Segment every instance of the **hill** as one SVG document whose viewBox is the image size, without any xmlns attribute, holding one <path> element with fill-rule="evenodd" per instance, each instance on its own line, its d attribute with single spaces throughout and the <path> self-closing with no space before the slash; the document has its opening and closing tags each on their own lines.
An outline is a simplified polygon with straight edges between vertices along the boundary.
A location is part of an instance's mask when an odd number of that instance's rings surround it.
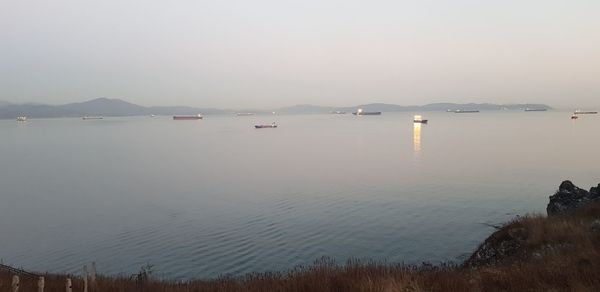
<svg viewBox="0 0 600 292">
<path fill-rule="evenodd" d="M 465 110 L 478 110 L 485 111 L 508 110 L 522 110 L 526 108 L 545 109 L 549 110 L 553 108 L 543 104 L 512 104 L 506 105 L 486 103 L 469 103 L 465 104 L 455 103 L 437 103 L 422 105 L 413 105 L 405 106 L 393 104 L 377 103 L 372 103 L 368 104 L 365 104 L 347 107 L 320 106 L 307 104 L 280 108 L 274 110 L 279 113 L 290 114 L 305 114 L 328 113 L 334 111 L 341 111 L 352 112 L 360 108 L 366 111 L 395 112 L 430 111 Z"/>
<path fill-rule="evenodd" d="M 119 99 L 97 98 L 89 101 L 59 105 L 25 104 L 13 104 L 0 101 L 0 119 L 13 119 L 19 116 L 26 116 L 32 118 L 72 117 L 91 116 L 132 116 L 151 115 L 203 114 L 231 114 L 237 111 L 213 108 L 199 108 L 183 106 L 156 106 L 148 107 L 135 104 Z M 418 106 L 405 106 L 393 104 L 377 103 L 366 104 L 346 107 L 320 106 L 307 104 L 297 105 L 270 110 L 256 111 L 241 110 L 237 112 L 246 112 L 265 113 L 274 111 L 280 114 L 320 114 L 335 111 L 353 112 L 360 108 L 366 111 L 397 112 L 422 111 L 441 111 L 461 109 L 466 110 L 514 110 L 527 108 L 546 109 L 552 108 L 542 104 L 516 104 L 512 105 L 482 104 L 471 103 L 467 104 L 447 103 L 437 103 Z"/>
<path fill-rule="evenodd" d="M 209 108 L 199 108 L 179 106 L 171 107 L 146 107 L 127 102 L 119 99 L 99 98 L 79 103 L 73 103 L 61 105 L 16 104 L 0 104 L 0 119 L 13 119 L 19 116 L 26 116 L 32 118 L 76 117 L 89 116 L 131 116 L 152 115 L 150 114 L 161 115 L 194 114 L 202 113 L 203 114 L 214 114 L 229 113 L 229 111 Z"/>
</svg>

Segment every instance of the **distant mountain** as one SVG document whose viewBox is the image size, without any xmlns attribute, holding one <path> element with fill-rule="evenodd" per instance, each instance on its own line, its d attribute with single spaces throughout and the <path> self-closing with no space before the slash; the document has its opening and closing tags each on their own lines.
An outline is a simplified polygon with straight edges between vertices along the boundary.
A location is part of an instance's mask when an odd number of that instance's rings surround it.
<svg viewBox="0 0 600 292">
<path fill-rule="evenodd" d="M 98 98 L 89 101 L 59 105 L 23 104 L 13 104 L 0 101 L 0 119 L 13 119 L 19 116 L 26 116 L 32 118 L 99 116 L 129 116 L 152 115 L 203 114 L 231 114 L 237 111 L 212 108 L 198 108 L 182 106 L 162 106 L 146 107 L 127 102 L 119 99 Z M 539 109 L 551 109 L 551 107 L 541 104 L 522 104 L 502 105 L 486 103 L 478 104 L 434 103 L 421 106 L 403 106 L 394 104 L 372 103 L 348 107 L 319 106 L 306 104 L 280 108 L 272 110 L 280 114 L 311 114 L 328 113 L 334 111 L 341 111 L 352 112 L 360 108 L 366 111 L 397 112 L 418 111 L 474 110 L 522 110 L 526 108 Z M 272 111 L 254 111 L 242 110 L 241 112 L 265 113 Z"/>
<path fill-rule="evenodd" d="M 26 116 L 32 118 L 74 117 L 91 116 L 129 116 L 152 115 L 150 114 L 161 115 L 194 114 L 202 113 L 203 114 L 214 114 L 229 113 L 228 111 L 210 108 L 204 109 L 189 107 L 146 107 L 130 103 L 119 99 L 98 98 L 89 101 L 78 103 L 73 103 L 62 105 L 15 104 L 0 104 L 0 119 L 12 119 L 18 116 Z"/>
<path fill-rule="evenodd" d="M 203 114 L 223 114 L 234 113 L 230 110 L 224 110 L 213 108 L 201 108 L 203 109 L 198 108 L 182 106 L 155 106 L 147 108 L 150 114 L 161 115 L 173 115 L 177 114 L 184 115 L 191 115 L 200 113 Z"/>
<path fill-rule="evenodd" d="M 327 113 L 333 111 L 346 109 L 344 108 L 337 108 L 335 107 L 321 106 L 304 104 L 302 105 L 297 105 L 286 107 L 276 109 L 272 110 L 279 114 L 306 114 L 323 113 Z"/>
<path fill-rule="evenodd" d="M 372 103 L 348 107 L 337 107 L 306 105 L 299 105 L 277 109 L 275 111 L 279 113 L 292 114 L 305 114 L 328 113 L 334 111 L 343 111 L 350 112 L 355 111 L 360 108 L 366 111 L 396 112 L 419 111 L 436 111 L 459 110 L 480 110 L 484 111 L 503 110 L 522 110 L 526 108 L 545 109 L 552 109 L 551 107 L 543 104 L 517 104 L 503 105 L 487 103 L 483 103 L 479 104 L 475 103 L 462 104 L 454 103 L 436 103 L 419 106 L 414 105 L 410 106 L 403 106 L 394 104 L 376 103 Z"/>
<path fill-rule="evenodd" d="M 79 103 L 74 103 L 58 106 L 60 108 L 70 112 L 75 112 L 82 115 L 93 116 L 129 116 L 144 115 L 148 114 L 148 108 L 130 103 L 119 99 L 98 98 L 96 99 Z"/>
</svg>

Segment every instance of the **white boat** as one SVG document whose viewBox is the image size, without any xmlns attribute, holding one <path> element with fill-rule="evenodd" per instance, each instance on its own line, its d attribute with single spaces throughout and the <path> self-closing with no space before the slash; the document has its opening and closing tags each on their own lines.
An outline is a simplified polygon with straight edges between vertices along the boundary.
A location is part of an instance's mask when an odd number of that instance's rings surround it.
<svg viewBox="0 0 600 292">
<path fill-rule="evenodd" d="M 103 119 L 103 117 L 101 116 L 85 116 L 81 118 L 84 120 L 94 120 Z"/>
<path fill-rule="evenodd" d="M 25 116 L 18 116 L 16 120 L 20 122 L 24 122 L 27 121 L 27 117 Z"/>
<path fill-rule="evenodd" d="M 415 115 L 413 121 L 415 123 L 427 124 L 428 122 L 428 120 L 427 119 L 423 119 L 421 115 Z"/>
</svg>

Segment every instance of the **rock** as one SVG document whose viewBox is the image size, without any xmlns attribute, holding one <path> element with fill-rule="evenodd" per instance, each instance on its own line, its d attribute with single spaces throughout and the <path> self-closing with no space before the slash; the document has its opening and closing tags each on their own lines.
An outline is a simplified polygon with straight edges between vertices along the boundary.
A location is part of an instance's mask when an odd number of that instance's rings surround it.
<svg viewBox="0 0 600 292">
<path fill-rule="evenodd" d="M 553 195 L 549 197 L 550 201 L 547 206 L 547 213 L 549 216 L 562 214 L 571 213 L 576 209 L 591 202 L 600 200 L 600 183 L 598 187 L 593 187 L 589 192 L 576 186 L 570 181 L 566 180 L 561 183 L 557 192 Z"/>
<path fill-rule="evenodd" d="M 594 232 L 600 232 L 600 220 L 598 219 L 594 220 L 590 225 L 590 229 Z"/>
<path fill-rule="evenodd" d="M 571 181 L 567 180 L 561 183 L 559 187 L 559 191 L 563 191 L 570 192 L 575 191 L 573 190 L 578 189 Z"/>
<path fill-rule="evenodd" d="M 595 198 L 600 197 L 600 183 L 595 187 L 591 187 L 589 193 L 591 197 Z"/>
<path fill-rule="evenodd" d="M 528 231 L 523 227 L 521 223 L 516 223 L 512 226 L 503 228 L 495 232 L 489 237 L 484 242 L 471 256 L 463 265 L 467 267 L 473 267 L 488 266 L 507 261 L 513 260 L 519 258 L 518 254 L 523 252 L 522 246 L 528 235 Z"/>
</svg>

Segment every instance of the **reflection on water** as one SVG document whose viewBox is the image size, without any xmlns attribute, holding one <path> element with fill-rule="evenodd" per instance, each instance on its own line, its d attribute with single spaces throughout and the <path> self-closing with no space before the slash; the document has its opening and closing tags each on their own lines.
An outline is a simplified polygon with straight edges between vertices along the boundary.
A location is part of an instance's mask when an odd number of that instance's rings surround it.
<svg viewBox="0 0 600 292">
<path fill-rule="evenodd" d="M 474 250 L 493 230 L 483 223 L 495 224 L 511 220 L 515 214 L 544 212 L 548 197 L 562 179 L 570 178 L 582 187 L 598 183 L 600 137 L 597 133 L 600 116 L 580 117 L 573 126 L 569 120 L 569 113 L 559 111 L 536 115 L 510 111 L 500 111 L 468 116 L 430 112 L 427 117 L 436 122 L 428 125 L 415 124 L 410 141 L 410 113 L 387 113 L 376 118 L 338 115 L 279 115 L 276 121 L 283 126 L 273 131 L 255 131 L 254 124 L 266 122 L 260 115 L 244 118 L 212 115 L 199 122 L 175 122 L 169 117 L 108 118 L 94 121 L 75 119 L 33 119 L 22 125 L 13 120 L 0 120 L 0 257 L 5 263 L 39 271 L 78 273 L 83 262 L 96 261 L 101 272 L 107 274 L 134 274 L 146 263 L 152 264 L 158 277 L 177 280 L 215 277 L 225 274 L 240 276 L 247 272 L 286 271 L 326 256 L 342 264 L 349 258 L 380 260 L 392 263 L 417 263 L 460 260 Z M 567 169 L 573 160 L 587 162 Z"/>
<path fill-rule="evenodd" d="M 421 128 L 422 124 L 420 123 L 414 123 L 413 136 L 413 145 L 415 154 L 418 155 L 421 151 Z"/>
</svg>

